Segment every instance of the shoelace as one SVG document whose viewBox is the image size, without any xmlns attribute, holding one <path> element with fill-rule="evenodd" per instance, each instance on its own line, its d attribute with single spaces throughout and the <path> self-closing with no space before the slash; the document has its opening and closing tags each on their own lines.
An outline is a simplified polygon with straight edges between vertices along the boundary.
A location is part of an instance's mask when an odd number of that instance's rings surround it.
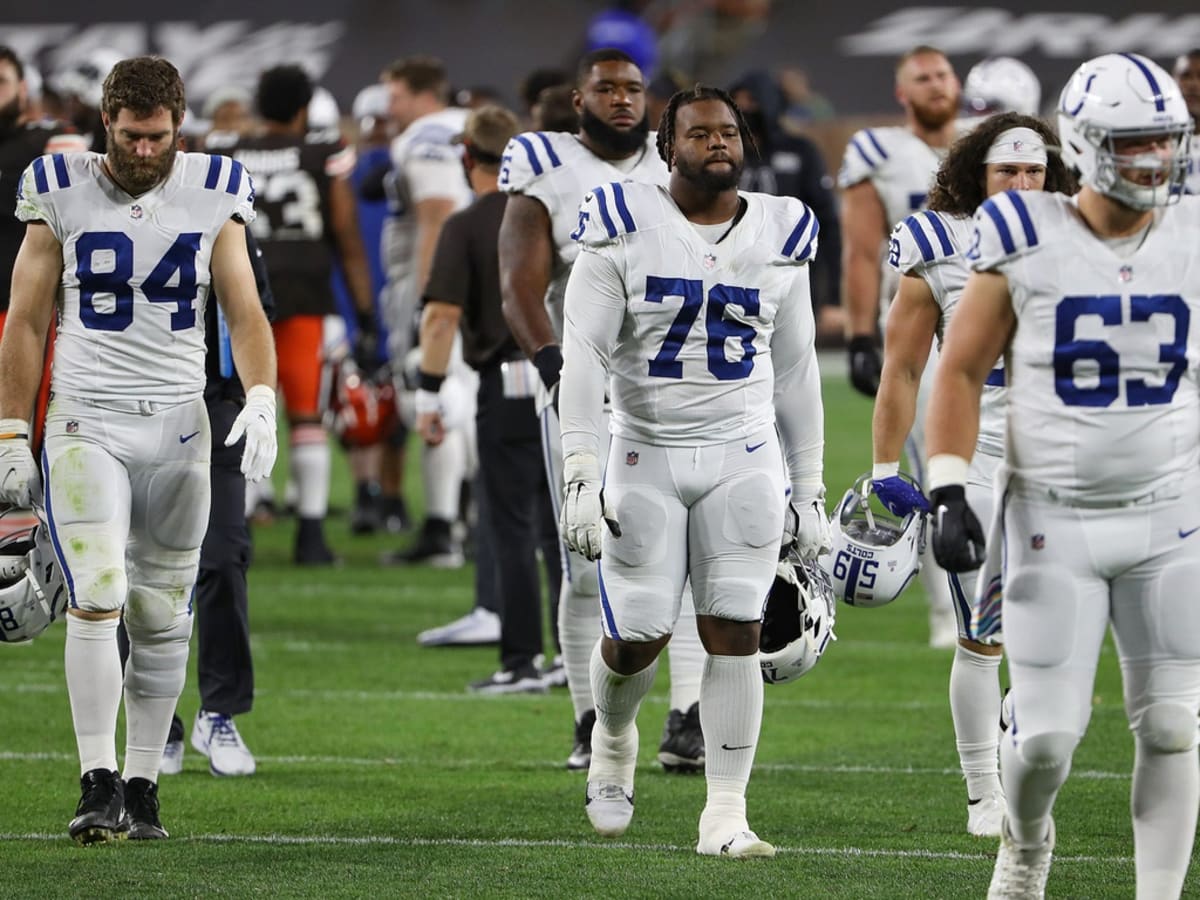
<svg viewBox="0 0 1200 900">
<path fill-rule="evenodd" d="M 1007 892 L 1014 892 L 1014 896 L 1022 896 L 1038 889 L 1046 880 L 1051 860 L 1050 853 L 1028 863 L 1022 859 L 1022 851 L 1013 847 L 1011 853 L 1006 861 L 1008 864 L 1002 867 L 1000 887 Z"/>
<path fill-rule="evenodd" d="M 597 788 L 593 798 L 599 800 L 627 800 L 628 797 L 624 788 L 618 784 L 601 784 Z"/>
<path fill-rule="evenodd" d="M 230 717 L 226 716 L 215 716 L 210 719 L 212 726 L 212 734 L 209 743 L 218 743 L 225 746 L 241 746 L 241 741 Z"/>
</svg>

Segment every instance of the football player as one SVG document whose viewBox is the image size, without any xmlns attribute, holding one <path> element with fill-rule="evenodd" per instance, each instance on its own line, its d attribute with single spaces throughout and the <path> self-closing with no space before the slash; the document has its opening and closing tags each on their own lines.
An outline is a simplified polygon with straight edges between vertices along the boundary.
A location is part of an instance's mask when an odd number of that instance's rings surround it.
<svg viewBox="0 0 1200 900">
<path fill-rule="evenodd" d="M 516 136 L 505 151 L 499 187 L 510 194 L 499 238 L 501 281 L 505 316 L 515 338 L 537 368 L 545 391 L 539 406 L 550 487 L 557 514 L 562 484 L 562 457 L 556 404 L 553 400 L 561 370 L 562 292 L 579 248 L 571 236 L 578 223 L 579 204 L 590 187 L 607 182 L 666 184 L 668 172 L 657 152 L 645 110 L 645 87 L 642 73 L 626 54 L 611 48 L 586 53 L 577 67 L 574 104 L 581 120 L 578 133 L 532 132 Z M 600 634 L 599 607 L 600 588 L 595 567 L 581 557 L 564 553 L 563 589 L 559 601 L 559 634 L 575 720 L 575 743 L 566 763 L 569 769 L 587 769 L 595 714 L 589 681 L 589 659 Z M 670 649 L 671 699 L 658 759 L 670 771 L 698 771 L 705 764 L 698 706 L 703 650 L 698 635 L 689 591 Z"/>
<path fill-rule="evenodd" d="M 638 738 L 635 715 L 655 676 L 657 655 L 671 638 L 685 581 L 690 578 L 705 658 L 698 705 L 706 750 L 707 801 L 700 818 L 697 853 L 734 858 L 774 856 L 774 847 L 749 829 L 744 797 L 761 726 L 763 682 L 757 657 L 762 600 L 772 586 L 784 535 L 805 560 L 830 547 L 822 477 L 823 415 L 807 264 L 816 252 L 818 224 L 812 211 L 798 200 L 737 191 L 750 131 L 730 96 L 717 89 L 701 86 L 675 95 L 664 113 L 657 139 L 660 155 L 671 171 L 669 186 L 615 182 L 592 189 L 581 206 L 575 235 L 582 249 L 572 269 L 565 295 L 561 408 L 564 490 L 562 531 L 569 548 L 599 562 L 603 632 L 589 662 L 596 711 L 585 810 L 600 835 L 621 835 L 632 818 Z M 611 395 L 611 445 L 604 410 L 606 393 Z"/>
<path fill-rule="evenodd" d="M 1196 127 L 1200 131 L 1200 47 L 1180 55 L 1175 61 L 1173 73 Z M 1200 195 L 1200 137 L 1193 131 L 1187 183 L 1187 192 Z"/>
<path fill-rule="evenodd" d="M 888 312 L 883 367 L 873 418 L 873 489 L 892 513 L 903 516 L 928 510 L 928 500 L 899 475 L 900 453 L 915 420 L 918 388 L 935 338 L 941 342 L 970 271 L 966 255 L 973 234 L 972 215 L 984 198 L 1008 189 L 1074 192 L 1076 184 L 1061 162 L 1053 133 L 1037 118 L 1008 112 L 988 119 L 954 145 L 938 172 L 927 210 L 909 216 L 894 227 L 888 261 L 900 273 L 899 286 Z M 1004 804 L 997 768 L 1001 640 L 996 591 L 988 594 L 993 605 L 972 623 L 977 573 L 948 574 L 958 625 L 958 641 L 950 677 L 950 705 L 968 797 L 968 832 L 997 837 Z M 990 519 L 993 476 L 1003 457 L 1004 373 L 1001 363 L 992 372 L 985 387 L 978 441 L 968 484 L 972 506 Z"/>
<path fill-rule="evenodd" d="M 177 69 L 163 58 L 141 57 L 118 62 L 104 82 L 102 105 L 108 152 L 43 155 L 27 168 L 18 193 L 17 216 L 28 224 L 13 275 L 12 299 L 0 352 L 0 501 L 19 506 L 41 501 L 69 591 L 65 670 L 80 761 L 82 795 L 68 832 L 81 844 L 122 837 L 166 838 L 158 813 L 157 778 L 173 710 L 184 683 L 192 622 L 191 599 L 209 513 L 210 428 L 203 398 L 205 349 L 204 312 L 210 288 L 216 289 L 230 331 L 232 354 L 247 390 L 246 406 L 234 421 L 226 445 L 246 436 L 241 468 L 251 481 L 268 476 L 275 457 L 275 358 L 270 329 L 258 299 L 243 228 L 253 219 L 253 187 L 243 165 L 225 157 L 176 152 L 185 92 Z M 26 420 L 35 395 L 49 322 L 57 310 L 59 324 L 41 473 L 30 454 Z M 114 732 L 124 687 L 126 746 L 123 771 L 118 773 Z M 122 613 L 132 643 L 123 682 L 115 633 Z"/>
<path fill-rule="evenodd" d="M 1200 797 L 1196 718 L 1200 703 L 1200 642 L 1193 607 L 1200 568 L 1199 515 L 1194 501 L 1200 480 L 1200 334 L 1192 321 L 1200 316 L 1200 200 L 1181 194 L 1193 124 L 1179 88 L 1164 69 L 1139 54 L 1107 54 L 1080 65 L 1060 95 L 1058 121 L 1064 162 L 1078 170 L 1083 187 L 1074 198 L 1053 192 L 1009 191 L 986 199 L 976 213 L 970 275 L 950 325 L 936 376 L 928 423 L 934 552 L 952 573 L 979 567 L 983 530 L 965 494 L 980 421 L 980 394 L 999 354 L 1005 353 L 1007 428 L 1005 463 L 995 477 L 1004 552 L 1003 617 L 1014 719 L 999 748 L 1006 812 L 989 897 L 1043 897 L 1056 839 L 1052 811 L 1090 717 L 1095 670 L 1111 624 L 1124 681 L 1125 708 L 1135 745 L 1131 798 L 1138 898 L 1178 898 L 1191 856 Z"/>
<path fill-rule="evenodd" d="M 322 336 L 325 316 L 336 313 L 329 276 L 336 253 L 359 312 L 359 327 L 370 334 L 374 327 L 372 290 L 349 177 L 355 165 L 355 150 L 347 146 L 336 129 L 309 130 L 308 109 L 314 86 L 302 66 L 279 65 L 260 74 L 255 100 L 262 129 L 245 135 L 225 131 L 228 144 L 210 134 L 207 148 L 228 154 L 245 166 L 255 179 L 260 209 L 253 231 L 261 249 L 278 308 L 272 326 L 279 356 L 279 380 L 286 406 L 289 425 L 289 463 L 297 491 L 298 526 L 294 546 L 294 561 L 307 565 L 325 565 L 336 561 L 325 540 L 323 526 L 328 507 L 330 476 L 330 448 L 321 413 Z"/>
<path fill-rule="evenodd" d="M 843 301 L 846 311 L 851 384 L 861 392 L 873 397 L 878 390 L 881 361 L 877 343 L 881 300 L 889 300 L 896 289 L 896 277 L 880 254 L 893 225 L 924 206 L 938 166 L 957 134 L 960 85 L 950 62 L 940 50 L 920 45 L 902 55 L 896 67 L 895 96 L 905 112 L 905 126 L 863 129 L 851 137 L 839 173 L 843 251 Z M 924 556 L 920 576 L 930 608 L 930 646 L 954 647 L 958 628 L 946 579 L 928 553 Z M 918 415 L 906 449 L 911 470 L 919 483 L 923 483 L 923 415 Z M 926 391 L 920 397 L 923 408 Z"/>
<path fill-rule="evenodd" d="M 421 294 L 427 282 L 438 237 L 447 217 L 468 205 L 472 196 L 463 172 L 461 148 L 451 140 L 463 131 L 468 109 L 448 108 L 449 86 L 444 65 L 437 59 L 415 57 L 396 61 L 383 72 L 389 94 L 389 114 L 400 132 L 390 146 L 392 169 L 386 181 L 390 213 L 383 230 L 383 259 L 387 276 L 383 306 L 388 332 L 388 354 L 399 377 L 416 338 Z M 448 429 L 441 444 L 422 447 L 422 472 L 426 517 L 415 545 L 407 551 L 387 555 L 387 562 L 425 562 L 439 567 L 456 568 L 464 563 L 461 542 L 451 529 L 459 514 L 462 487 L 474 465 L 474 401 L 479 381 L 462 360 L 460 349 L 454 355 L 447 375 L 455 384 L 447 387 L 468 399 L 458 426 Z M 399 446 L 385 456 L 382 482 L 385 507 L 398 507 L 402 452 Z M 394 441 L 401 444 L 405 431 L 398 430 Z"/>
</svg>

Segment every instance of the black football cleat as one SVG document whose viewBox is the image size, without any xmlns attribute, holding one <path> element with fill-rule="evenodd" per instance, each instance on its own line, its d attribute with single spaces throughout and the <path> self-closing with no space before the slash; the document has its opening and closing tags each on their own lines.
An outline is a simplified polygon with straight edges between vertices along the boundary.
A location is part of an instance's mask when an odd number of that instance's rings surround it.
<svg viewBox="0 0 1200 900">
<path fill-rule="evenodd" d="M 672 709 L 664 726 L 664 731 L 657 758 L 666 772 L 684 774 L 703 773 L 705 763 L 705 753 L 704 738 L 700 723 L 698 702 L 692 704 L 686 712 Z"/>
<path fill-rule="evenodd" d="M 157 793 L 157 784 L 142 778 L 132 778 L 125 782 L 125 817 L 129 840 L 154 840 L 168 838 L 168 833 L 162 825 L 159 816 L 159 803 Z"/>
<path fill-rule="evenodd" d="M 69 824 L 69 835 L 80 845 L 88 845 L 126 838 L 124 826 L 124 785 L 117 771 L 98 768 L 84 773 L 80 779 L 81 797 L 74 817 Z"/>
</svg>

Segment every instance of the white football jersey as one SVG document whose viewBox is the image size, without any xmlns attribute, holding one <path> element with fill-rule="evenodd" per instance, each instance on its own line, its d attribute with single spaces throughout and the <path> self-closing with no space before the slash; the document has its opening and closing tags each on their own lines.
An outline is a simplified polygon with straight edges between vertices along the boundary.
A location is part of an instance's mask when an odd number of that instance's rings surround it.
<svg viewBox="0 0 1200 900">
<path fill-rule="evenodd" d="M 1200 195 L 1200 135 L 1193 134 L 1191 138 L 1188 166 L 1188 175 L 1186 181 L 1186 191 L 1191 194 Z"/>
<path fill-rule="evenodd" d="M 553 242 L 557 252 L 552 280 L 547 293 L 547 308 L 557 335 L 562 335 L 562 295 L 571 264 L 579 253 L 579 247 L 572 235 L 579 223 L 580 205 L 585 195 L 594 187 L 611 182 L 668 184 L 669 173 L 656 148 L 656 134 L 651 132 L 635 160 L 620 161 L 620 167 L 595 155 L 575 135 L 561 132 L 526 132 L 513 137 L 504 151 L 499 181 L 500 191 L 527 195 L 542 203 L 550 218 Z"/>
<path fill-rule="evenodd" d="M 211 287 L 210 259 L 215 239 L 230 217 L 248 224 L 253 220 L 254 188 L 245 167 L 227 157 L 200 153 L 179 153 L 165 182 L 135 199 L 116 186 L 103 169 L 104 156 L 95 152 L 46 155 L 32 162 L 22 178 L 15 215 L 22 221 L 44 221 L 62 245 L 63 263 L 52 381 L 55 392 L 90 399 L 134 399 L 173 403 L 201 396 L 205 381 L 204 309 Z"/>
<path fill-rule="evenodd" d="M 611 434 L 664 446 L 712 445 L 747 437 L 776 422 L 776 395 L 781 395 L 779 425 L 794 480 L 819 472 L 823 428 L 807 264 L 816 255 L 818 224 L 812 211 L 799 200 L 745 192 L 746 213 L 718 243 L 708 243 L 677 207 L 667 189 L 658 185 L 613 183 L 591 191 L 581 208 L 576 236 L 582 248 L 567 286 L 563 384 L 560 400 L 563 453 L 595 448 L 606 372 L 612 403 Z"/>
<path fill-rule="evenodd" d="M 1143 242 L 1132 254 L 1120 255 L 1087 228 L 1071 199 L 1056 193 L 1009 191 L 986 200 L 975 214 L 976 238 L 969 255 L 976 271 L 995 270 L 1006 276 L 1017 324 L 1008 352 L 1008 430 L 1006 462 L 1016 476 L 1049 487 L 1064 497 L 1080 496 L 1104 502 L 1127 501 L 1186 482 L 1200 466 L 1200 377 L 1200 327 L 1192 328 L 1192 317 L 1200 320 L 1200 199 L 1183 197 L 1180 203 L 1156 211 L 1155 222 Z"/>
<path fill-rule="evenodd" d="M 971 268 L 965 254 L 972 244 L 974 226 L 971 217 L 924 210 L 904 218 L 894 228 L 889 245 L 888 263 L 898 272 L 924 279 L 942 312 L 936 333 L 939 349 L 946 328 L 963 291 Z M 1002 456 L 1004 447 L 1005 394 L 1003 360 L 998 360 L 987 380 L 981 400 L 978 450 L 993 456 Z"/>
</svg>

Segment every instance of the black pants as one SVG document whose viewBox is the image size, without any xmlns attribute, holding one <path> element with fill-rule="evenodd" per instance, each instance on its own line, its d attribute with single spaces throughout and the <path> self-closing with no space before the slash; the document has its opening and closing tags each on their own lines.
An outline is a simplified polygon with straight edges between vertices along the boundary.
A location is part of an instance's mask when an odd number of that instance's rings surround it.
<svg viewBox="0 0 1200 900">
<path fill-rule="evenodd" d="M 532 398 L 504 398 L 500 369 L 496 365 L 480 372 L 477 421 L 477 435 L 482 492 L 487 495 L 480 507 L 490 532 L 496 572 L 501 619 L 500 655 L 502 668 L 512 669 L 529 664 L 542 650 L 541 586 L 536 552 L 540 546 L 550 586 L 553 620 L 556 616 L 561 573 L 558 544 L 543 465 L 538 419 Z"/>
</svg>

